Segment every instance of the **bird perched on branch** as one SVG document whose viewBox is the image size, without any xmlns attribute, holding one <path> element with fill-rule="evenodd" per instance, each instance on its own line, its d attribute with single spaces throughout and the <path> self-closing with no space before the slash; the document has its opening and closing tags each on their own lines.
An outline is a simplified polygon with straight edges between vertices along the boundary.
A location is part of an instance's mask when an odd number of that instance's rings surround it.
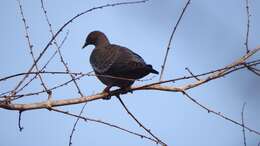
<svg viewBox="0 0 260 146">
<path fill-rule="evenodd" d="M 103 32 L 99 31 L 93 31 L 88 35 L 82 48 L 84 48 L 89 45 L 94 45 L 95 47 L 91 54 L 90 59 L 90 63 L 98 79 L 107 86 L 103 91 L 110 93 L 110 87 L 115 86 L 119 87 L 122 89 L 128 89 L 133 84 L 136 79 L 139 79 L 151 73 L 158 74 L 158 71 L 154 70 L 151 64 L 146 64 L 142 57 L 125 47 L 114 44 L 110 44 L 109 40 Z"/>
</svg>

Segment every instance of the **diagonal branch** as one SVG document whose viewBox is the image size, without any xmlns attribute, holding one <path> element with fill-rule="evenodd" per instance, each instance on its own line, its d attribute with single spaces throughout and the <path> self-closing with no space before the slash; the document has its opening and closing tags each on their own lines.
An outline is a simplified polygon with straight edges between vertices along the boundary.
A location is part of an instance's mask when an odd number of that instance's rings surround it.
<svg viewBox="0 0 260 146">
<path fill-rule="evenodd" d="M 158 141 L 156 142 L 159 143 L 163 146 L 167 146 L 167 144 L 163 142 L 156 136 L 151 132 L 151 130 L 146 128 L 135 116 L 131 113 L 122 100 L 119 95 L 116 96 L 117 98 L 118 99 L 125 110 L 132 118 L 133 119 L 134 119 L 137 124 L 141 127 L 154 138 Z"/>
<path fill-rule="evenodd" d="M 244 45 L 245 43 L 246 49 L 247 54 L 250 50 L 249 49 L 249 43 L 248 45 L 249 39 L 249 34 L 250 30 L 249 32 L 250 26 L 250 15 L 251 17 L 249 10 L 249 0 L 245 0 L 246 4 L 246 8 L 247 18 L 247 24 L 246 35 L 246 39 Z"/>
<path fill-rule="evenodd" d="M 51 109 L 51 110 L 56 112 L 64 114 L 70 116 L 78 118 L 84 120 L 85 122 L 89 121 L 101 124 L 117 129 L 133 135 L 137 136 L 141 138 L 146 138 L 144 139 L 150 140 L 156 143 L 158 142 L 154 139 L 150 137 L 146 136 L 142 134 L 137 133 L 121 127 L 114 124 L 113 124 L 103 121 L 91 118 L 85 117 L 70 113 L 71 112 L 64 111 L 54 108 Z"/>
<path fill-rule="evenodd" d="M 213 114 L 226 120 L 232 122 L 232 123 L 242 127 L 250 131 L 251 132 L 256 133 L 254 134 L 260 135 L 260 132 L 257 131 L 248 127 L 243 124 L 232 119 L 224 115 L 220 112 L 217 112 L 200 103 L 189 95 L 187 92 L 183 91 L 182 93 L 189 99 L 200 107 L 205 110 L 209 113 L 213 113 Z"/>
<path fill-rule="evenodd" d="M 241 116 L 242 126 L 243 124 L 242 128 L 243 136 L 244 146 L 248 145 L 246 143 L 245 127 L 244 126 L 244 111 L 246 103 L 244 103 L 242 109 Z"/>
<path fill-rule="evenodd" d="M 165 67 L 168 56 L 168 55 L 170 48 L 171 43 L 174 35 L 181 20 L 182 19 L 185 12 L 187 8 L 190 3 L 191 0 L 188 0 L 185 6 L 182 11 L 181 15 L 179 17 L 177 23 L 176 23 L 172 32 L 167 46 L 166 53 L 164 58 L 163 65 L 161 67 L 161 71 L 159 81 L 161 81 L 163 76 L 163 74 Z"/>
<path fill-rule="evenodd" d="M 35 56 L 33 52 L 33 46 L 30 39 L 29 32 L 28 33 L 29 26 L 27 24 L 24 14 L 21 2 L 22 1 L 18 0 L 17 1 L 19 5 L 19 8 L 23 23 L 25 31 L 25 35 L 27 42 L 30 52 L 31 56 L 33 60 L 34 65 L 35 63 L 35 67 L 37 71 L 38 73 L 39 71 L 39 70 L 38 66 L 36 62 Z M 39 78 L 41 82 L 41 84 L 45 90 L 46 91 L 48 91 L 47 84 L 46 86 L 42 78 L 41 74 L 38 74 Z M 15 93 L 16 95 L 16 92 Z"/>
<path fill-rule="evenodd" d="M 65 70 L 69 75 L 73 81 L 74 84 L 77 90 L 79 95 L 82 97 L 84 96 L 84 95 L 79 86 L 76 80 L 75 81 L 75 77 L 71 74 L 70 75 L 70 70 L 62 55 L 61 51 L 57 42 L 55 38 L 54 40 L 54 43 L 58 52 L 59 56 L 60 56 L 60 60 L 62 63 L 65 69 Z M 51 35 L 52 35 L 53 38 L 55 34 L 52 28 L 51 22 L 50 21 L 48 17 L 46 8 L 45 8 L 43 0 L 41 0 L 41 4 L 44 15 L 49 27 Z M 77 124 L 79 120 L 79 117 L 78 117 L 75 122 L 72 129 L 69 140 L 69 146 L 73 145 L 72 144 L 72 138 L 74 133 L 76 129 Z M 79 113 L 79 115 L 80 117 L 83 112 L 86 106 L 87 102 L 86 102 Z"/>
</svg>

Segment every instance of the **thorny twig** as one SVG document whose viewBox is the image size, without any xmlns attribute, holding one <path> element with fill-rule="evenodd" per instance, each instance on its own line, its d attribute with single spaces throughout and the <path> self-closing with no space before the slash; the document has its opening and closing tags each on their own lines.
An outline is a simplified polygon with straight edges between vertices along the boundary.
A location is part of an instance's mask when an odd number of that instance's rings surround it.
<svg viewBox="0 0 260 146">
<path fill-rule="evenodd" d="M 190 69 L 187 67 L 184 69 L 187 70 L 191 75 L 192 76 L 198 81 L 200 81 L 200 79 L 192 73 Z"/>
<path fill-rule="evenodd" d="M 70 70 L 62 55 L 59 45 L 56 40 L 55 38 L 53 41 L 55 45 L 59 55 L 60 59 L 60 60 L 64 66 L 65 67 L 65 71 L 68 72 L 68 76 L 69 74 L 70 76 L 73 80 L 74 85 L 75 83 L 76 89 L 77 89 L 79 94 L 82 96 L 84 96 L 84 95 L 80 89 L 79 86 L 75 80 L 75 77 L 71 74 L 70 74 Z M 54 35 L 55 35 L 51 25 L 51 23 L 48 17 L 47 12 L 47 11 L 44 6 L 43 0 L 41 0 L 41 3 L 42 7 L 45 17 L 46 20 L 48 24 L 52 37 L 54 37 Z"/>
<path fill-rule="evenodd" d="M 23 126 L 22 128 L 21 121 L 21 116 L 23 111 L 21 109 L 19 112 L 18 125 L 20 133 L 24 128 Z"/>
<path fill-rule="evenodd" d="M 51 56 L 47 62 L 42 68 L 39 72 L 22 73 L 20 73 L 13 75 L 8 76 L 0 79 L 0 81 L 4 81 L 11 78 L 23 75 L 30 74 L 34 74 L 34 77 L 33 77 L 21 88 L 15 93 L 17 93 L 21 91 L 31 83 L 37 76 L 39 74 L 44 72 L 43 70 L 45 69 L 50 62 L 55 56 L 57 53 L 57 51 L 55 51 L 52 56 Z M 8 94 L 12 92 L 12 90 L 8 91 L 5 92 L 0 94 L 0 96 L 4 96 L 2 95 Z M 18 94 L 14 95 L 11 96 L 14 97 Z"/>
<path fill-rule="evenodd" d="M 251 66 L 246 65 L 246 66 L 250 71 L 258 76 L 260 76 L 260 70 Z"/>
<path fill-rule="evenodd" d="M 72 144 L 72 140 L 74 132 L 76 129 L 76 127 L 81 115 L 82 115 L 87 104 L 87 103 L 88 102 L 84 103 L 83 107 L 81 109 L 75 122 L 73 125 L 73 126 L 69 139 L 69 146 L 73 145 Z"/>
<path fill-rule="evenodd" d="M 20 92 L 32 82 L 37 76 L 37 73 L 35 76 L 30 79 L 27 83 L 18 90 L 17 89 L 16 94 Z M 54 57 L 56 56 L 57 52 L 56 50 L 46 63 L 41 69 L 40 71 L 44 71 L 44 70 Z M 62 41 L 62 42 L 59 47 L 60 48 L 61 48 L 67 39 L 68 35 L 68 33 L 66 33 L 66 35 Z"/>
<path fill-rule="evenodd" d="M 250 26 L 250 15 L 251 17 L 249 10 L 249 0 L 245 0 L 246 4 L 246 8 L 247 18 L 247 24 L 246 35 L 246 39 L 244 45 L 245 43 L 246 49 L 247 54 L 250 50 L 249 49 L 249 43 L 248 45 L 249 38 L 249 34 L 250 30 L 249 32 Z"/>
<path fill-rule="evenodd" d="M 109 122 L 104 122 L 104 121 L 91 118 L 89 118 L 81 116 L 74 114 L 71 113 L 67 111 L 63 111 L 55 108 L 52 108 L 52 111 L 58 112 L 63 114 L 71 116 L 82 119 L 83 120 L 86 122 L 88 121 L 95 122 L 100 124 L 104 124 L 104 125 L 112 127 L 122 131 L 126 132 L 130 134 L 132 134 L 141 138 L 146 138 L 144 139 L 150 140 L 156 143 L 158 142 L 154 139 L 150 137 L 134 132 L 121 127 L 114 124 L 108 123 Z"/>
<path fill-rule="evenodd" d="M 244 146 L 248 145 L 246 143 L 246 138 L 244 124 L 244 111 L 246 103 L 244 103 L 242 109 L 241 116 L 242 126 L 242 130 L 243 136 Z"/>
<path fill-rule="evenodd" d="M 236 121 L 224 115 L 220 112 L 217 112 L 213 110 L 202 104 L 189 95 L 186 91 L 182 90 L 184 91 L 182 92 L 185 96 L 186 97 L 199 106 L 203 109 L 207 111 L 208 113 L 212 113 L 217 116 L 222 118 L 233 123 L 242 127 L 243 127 L 251 132 L 256 133 L 254 134 L 260 135 L 260 132 L 259 132 L 248 127 L 244 125 L 243 124 Z"/>
<path fill-rule="evenodd" d="M 69 73 L 70 73 L 70 70 L 62 55 L 61 51 L 57 42 L 55 38 L 54 41 L 53 41 L 55 45 L 57 50 L 60 57 L 60 61 L 61 61 L 65 68 L 65 71 Z M 41 3 L 42 9 L 44 13 L 45 18 L 48 24 L 52 37 L 54 37 L 54 35 L 55 35 L 51 25 L 51 23 L 48 17 L 47 12 L 47 11 L 44 5 L 43 0 L 41 0 Z M 84 96 L 84 95 L 79 86 L 76 80 L 75 81 L 75 77 L 71 74 L 69 74 L 77 90 L 79 95 L 82 97 Z M 79 119 L 78 117 L 74 124 L 70 135 L 69 142 L 69 146 L 73 145 L 72 144 L 72 138 L 77 124 L 79 120 Z M 87 103 L 85 103 L 81 110 L 79 114 L 79 116 L 82 114 Z"/>
<path fill-rule="evenodd" d="M 177 23 L 176 23 L 172 32 L 167 46 L 166 53 L 164 58 L 163 65 L 162 64 L 161 69 L 159 81 L 161 81 L 163 76 L 163 74 L 165 67 L 168 55 L 170 48 L 171 43 L 174 35 L 181 20 L 182 19 L 185 12 L 187 8 L 190 3 L 191 0 L 188 0 L 185 6 L 182 11 L 180 16 L 179 17 Z"/>
<path fill-rule="evenodd" d="M 32 95 L 36 95 L 47 92 L 45 90 L 41 90 L 43 91 L 40 91 L 29 93 L 18 95 L 12 96 L 15 97 L 15 98 L 8 99 L 8 101 L 11 101 L 19 99 L 23 97 L 32 96 Z M 73 82 L 72 78 L 71 80 L 65 82 L 59 85 L 55 86 L 51 88 L 49 88 L 49 91 L 52 91 L 59 88 L 69 84 L 69 83 Z M 85 76 L 86 75 L 81 75 L 76 78 L 74 79 L 77 80 Z M 0 104 L 6 102 L 6 100 L 2 101 L 0 101 Z"/>
<path fill-rule="evenodd" d="M 154 138 L 158 141 L 156 142 L 164 146 L 167 146 L 167 144 L 165 143 L 152 133 L 150 129 L 146 128 L 135 116 L 131 113 L 122 100 L 119 95 L 116 96 L 117 98 L 118 99 L 125 110 L 134 120 L 137 124 L 141 127 Z"/>
<path fill-rule="evenodd" d="M 20 0 L 17 0 L 18 4 L 19 4 L 19 8 L 23 23 L 25 31 L 25 35 L 27 42 L 30 52 L 31 56 L 33 60 L 33 62 L 35 65 L 36 71 L 39 72 L 39 69 L 37 63 L 35 61 L 35 56 L 33 52 L 33 46 L 30 39 L 29 32 L 28 33 L 29 26 L 27 25 L 23 10 L 22 5 Z M 45 90 L 46 92 L 48 89 L 46 84 L 45 86 L 45 84 L 41 75 L 42 74 L 38 74 L 39 78 L 41 82 L 41 84 Z M 16 91 L 15 93 L 17 93 Z"/>
</svg>

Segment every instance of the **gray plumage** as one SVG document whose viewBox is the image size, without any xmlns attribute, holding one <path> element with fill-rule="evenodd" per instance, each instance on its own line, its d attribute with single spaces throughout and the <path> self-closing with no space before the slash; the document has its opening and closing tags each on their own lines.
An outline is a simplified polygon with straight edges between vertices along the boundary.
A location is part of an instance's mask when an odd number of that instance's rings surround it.
<svg viewBox="0 0 260 146">
<path fill-rule="evenodd" d="M 128 48 L 113 44 L 110 43 L 105 34 L 99 31 L 92 31 L 87 37 L 83 48 L 89 45 L 95 45 L 95 47 L 91 54 L 90 59 L 90 63 L 93 69 L 99 80 L 107 86 L 104 91 L 109 92 L 109 89 L 113 86 L 117 86 L 121 88 L 128 88 L 133 84 L 136 79 L 139 79 L 151 73 L 158 74 L 158 72 L 152 68 L 152 65 L 146 64 L 142 57 L 132 51 Z"/>
</svg>

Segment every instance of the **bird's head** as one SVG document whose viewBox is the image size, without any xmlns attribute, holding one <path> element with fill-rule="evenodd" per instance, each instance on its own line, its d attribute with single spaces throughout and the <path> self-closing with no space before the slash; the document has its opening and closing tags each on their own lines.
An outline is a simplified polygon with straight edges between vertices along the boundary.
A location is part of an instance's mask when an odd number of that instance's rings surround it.
<svg viewBox="0 0 260 146">
<path fill-rule="evenodd" d="M 95 45 L 97 48 L 97 46 L 101 46 L 109 44 L 109 42 L 106 36 L 103 32 L 99 31 L 91 31 L 93 32 L 89 33 L 82 48 L 82 49 L 89 45 Z"/>
</svg>

